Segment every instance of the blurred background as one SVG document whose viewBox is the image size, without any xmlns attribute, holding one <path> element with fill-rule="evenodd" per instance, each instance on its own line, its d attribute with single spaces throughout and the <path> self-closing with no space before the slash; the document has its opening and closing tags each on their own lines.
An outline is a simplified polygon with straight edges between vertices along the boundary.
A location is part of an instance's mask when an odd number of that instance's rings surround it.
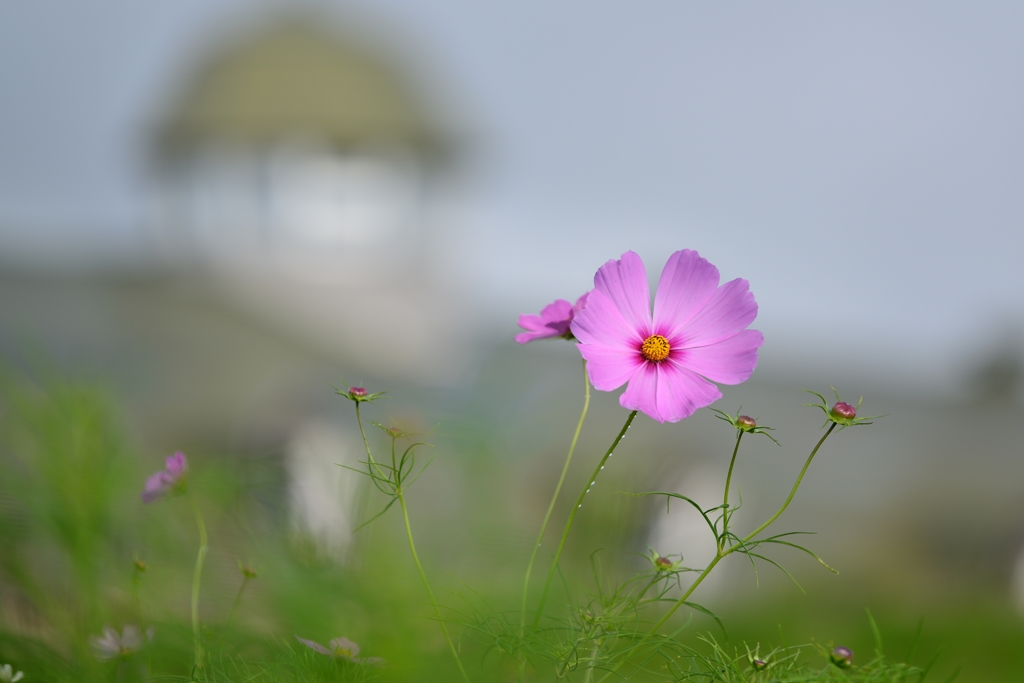
<svg viewBox="0 0 1024 683">
<path fill-rule="evenodd" d="M 0 4 L 0 345 L 3 391 L 0 493 L 0 661 L 24 661 L 38 645 L 73 662 L 75 646 L 106 623 L 139 622 L 130 594 L 133 552 L 149 558 L 143 620 L 187 619 L 194 530 L 181 500 L 142 507 L 136 491 L 174 449 L 187 452 L 213 525 L 204 618 L 223 624 L 239 583 L 237 559 L 261 567 L 238 611 L 251 633 L 322 641 L 344 634 L 392 662 L 384 676 L 408 681 L 425 661 L 439 681 L 451 674 L 393 514 L 352 534 L 381 504 L 358 476 L 336 465 L 358 466 L 361 445 L 350 405 L 333 394 L 343 381 L 389 392 L 367 417 L 430 434 L 434 462 L 410 494 L 426 567 L 448 596 L 463 583 L 510 606 L 582 402 L 579 354 L 564 341 L 514 345 L 517 315 L 587 291 L 600 264 L 630 248 L 644 257 L 652 285 L 673 250 L 695 248 L 730 278 L 750 280 L 766 341 L 755 377 L 716 404 L 774 427 L 783 447 L 753 440 L 741 455 L 738 479 L 750 528 L 779 505 L 821 426 L 801 389 L 833 386 L 883 420 L 833 437 L 779 528 L 819 532 L 806 543 L 841 571 L 834 577 L 808 558 L 779 554 L 807 593 L 779 573 L 733 562 L 696 597 L 725 617 L 730 643 L 835 640 L 870 651 L 869 608 L 900 659 L 923 618 L 923 650 L 945 649 L 939 667 L 965 666 L 960 681 L 1020 680 L 1024 673 L 1024 462 L 1017 431 L 1024 395 L 1024 132 L 1024 8 L 1011 3 L 893 3 L 748 5 L 654 2 L 470 3 L 190 0 L 156 3 L 99 0 Z M 586 577 L 589 552 L 601 546 L 609 565 L 628 573 L 650 547 L 697 564 L 712 552 L 688 513 L 613 493 L 670 488 L 712 505 L 719 494 L 733 433 L 704 410 L 675 426 L 640 418 L 581 514 L 566 570 Z M 597 394 L 567 489 L 570 497 L 626 417 L 614 395 Z"/>
</svg>

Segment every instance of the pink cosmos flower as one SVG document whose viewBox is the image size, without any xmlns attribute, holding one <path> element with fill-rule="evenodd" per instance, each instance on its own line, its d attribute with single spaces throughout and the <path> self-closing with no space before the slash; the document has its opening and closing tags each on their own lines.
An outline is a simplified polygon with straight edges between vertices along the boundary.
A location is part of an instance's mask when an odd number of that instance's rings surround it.
<svg viewBox="0 0 1024 683">
<path fill-rule="evenodd" d="M 595 288 L 590 294 L 585 307 L 575 318 L 570 327 L 579 344 L 593 386 L 607 392 L 629 383 L 619 402 L 623 407 L 641 411 L 660 422 L 676 422 L 722 397 L 714 382 L 737 385 L 750 377 L 757 363 L 757 349 L 764 343 L 761 332 L 746 329 L 757 315 L 757 305 L 746 281 L 738 278 L 719 287 L 720 271 L 693 250 L 681 250 L 670 256 L 659 281 L 652 317 L 650 305 L 650 292 L 643 262 L 632 250 L 602 266 L 595 275 Z"/>
<path fill-rule="evenodd" d="M 515 341 L 522 344 L 538 339 L 564 337 L 568 339 L 573 337 L 569 327 L 574 318 L 585 307 L 589 292 L 582 295 L 574 305 L 563 299 L 559 299 L 545 307 L 539 315 L 529 314 L 523 314 L 519 317 L 518 326 L 528 331 L 515 335 Z"/>
<path fill-rule="evenodd" d="M 141 498 L 144 503 L 153 502 L 168 492 L 180 489 L 184 485 L 183 478 L 188 468 L 187 460 L 184 454 L 176 451 L 172 456 L 167 457 L 164 470 L 156 473 L 147 480 Z"/>
<path fill-rule="evenodd" d="M 360 651 L 360 647 L 354 642 L 344 637 L 335 638 L 329 641 L 329 647 L 326 647 L 315 641 L 304 639 L 296 635 L 296 639 L 307 647 L 321 654 L 361 664 L 379 664 L 384 662 L 381 658 L 359 658 L 357 656 Z"/>
</svg>

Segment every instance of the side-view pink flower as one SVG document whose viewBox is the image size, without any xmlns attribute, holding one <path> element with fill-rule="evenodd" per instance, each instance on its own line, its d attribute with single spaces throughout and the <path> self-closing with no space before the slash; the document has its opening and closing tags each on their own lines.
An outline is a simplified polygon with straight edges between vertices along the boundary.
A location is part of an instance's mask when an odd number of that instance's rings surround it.
<svg viewBox="0 0 1024 683">
<path fill-rule="evenodd" d="M 515 336 L 515 341 L 521 344 L 540 339 L 564 337 L 571 338 L 570 325 L 576 315 L 585 307 L 589 292 L 582 295 L 574 305 L 563 299 L 559 299 L 545 307 L 539 315 L 531 314 L 521 314 L 517 324 L 526 331 Z"/>
<path fill-rule="evenodd" d="M 152 475 L 147 480 L 141 498 L 144 503 L 150 503 L 164 495 L 183 486 L 183 478 L 187 471 L 188 467 L 187 459 L 183 453 L 177 452 L 165 460 L 165 469 Z"/>
<path fill-rule="evenodd" d="M 296 635 L 296 639 L 305 646 L 321 654 L 361 664 L 382 664 L 383 660 L 377 657 L 369 658 L 361 658 L 357 657 L 360 651 L 359 645 L 344 637 L 335 638 L 329 641 L 328 648 L 318 642 L 302 638 Z"/>
<path fill-rule="evenodd" d="M 750 377 L 756 365 L 758 348 L 764 343 L 762 333 L 747 329 L 757 315 L 757 305 L 746 280 L 737 279 L 720 286 L 720 271 L 695 251 L 685 249 L 672 254 L 663 270 L 656 293 L 652 316 L 646 271 L 640 256 L 630 251 L 602 266 L 595 275 L 595 288 L 590 294 L 585 307 L 571 322 L 571 333 L 577 338 L 593 387 L 607 392 L 629 383 L 619 402 L 623 407 L 640 411 L 661 422 L 676 422 L 722 397 L 714 382 L 737 385 Z"/>
</svg>

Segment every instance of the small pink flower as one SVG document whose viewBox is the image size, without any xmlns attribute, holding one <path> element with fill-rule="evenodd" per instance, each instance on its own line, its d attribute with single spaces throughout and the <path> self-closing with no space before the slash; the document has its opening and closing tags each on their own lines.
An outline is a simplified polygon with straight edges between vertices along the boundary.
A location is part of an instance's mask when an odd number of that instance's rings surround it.
<svg viewBox="0 0 1024 683">
<path fill-rule="evenodd" d="M 187 459 L 182 452 L 177 452 L 167 458 L 165 464 L 165 469 L 152 475 L 146 482 L 141 498 L 144 503 L 153 502 L 168 492 L 180 490 L 184 485 L 184 477 L 188 468 Z"/>
<path fill-rule="evenodd" d="M 559 299 L 542 309 L 540 315 L 528 314 L 523 314 L 519 317 L 518 326 L 528 331 L 515 335 L 515 341 L 522 344 L 539 339 L 563 337 L 569 339 L 573 337 L 570 326 L 575 316 L 585 307 L 589 292 L 582 295 L 577 301 L 575 305 L 564 299 Z"/>
<path fill-rule="evenodd" d="M 623 407 L 641 411 L 660 422 L 676 422 L 722 397 L 714 382 L 737 385 L 750 377 L 756 365 L 758 348 L 764 343 L 762 333 L 747 329 L 757 315 L 757 305 L 746 281 L 738 278 L 719 287 L 720 271 L 693 250 L 680 250 L 671 255 L 661 275 L 651 316 L 650 292 L 643 262 L 635 252 L 627 252 L 618 260 L 610 260 L 598 270 L 586 306 L 571 323 L 571 332 L 578 340 L 591 382 L 598 390 L 611 391 L 629 382 L 619 401 Z"/>
<path fill-rule="evenodd" d="M 324 646 L 315 641 L 304 639 L 296 635 L 296 639 L 305 646 L 321 654 L 361 664 L 379 664 L 384 661 L 379 658 L 359 658 L 357 656 L 360 651 L 358 644 L 346 638 L 342 637 L 336 638 L 329 641 L 329 647 Z"/>
</svg>

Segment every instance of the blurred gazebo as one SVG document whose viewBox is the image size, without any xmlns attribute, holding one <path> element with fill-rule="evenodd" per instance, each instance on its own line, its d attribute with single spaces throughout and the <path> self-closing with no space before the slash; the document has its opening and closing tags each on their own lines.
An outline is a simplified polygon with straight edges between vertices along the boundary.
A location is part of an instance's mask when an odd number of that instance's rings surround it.
<svg viewBox="0 0 1024 683">
<path fill-rule="evenodd" d="M 154 146 L 157 181 L 157 227 L 168 263 L 205 278 L 229 305 L 373 372 L 402 378 L 438 376 L 450 372 L 445 358 L 453 332 L 460 335 L 472 319 L 449 286 L 449 266 L 441 263 L 444 226 L 432 217 L 456 154 L 451 136 L 422 103 L 419 93 L 379 47 L 357 44 L 332 31 L 329 22 L 290 18 L 222 47 L 199 67 L 159 126 Z M 386 327 L 402 341 L 384 362 L 371 331 Z"/>
<path fill-rule="evenodd" d="M 201 68 L 160 127 L 157 144 L 157 164 L 161 179 L 161 223 L 167 245 L 177 257 L 219 264 L 257 261 L 264 268 L 268 259 L 291 268 L 347 272 L 360 271 L 385 252 L 389 261 L 416 253 L 431 175 L 453 152 L 451 144 L 414 96 L 411 86 L 385 58 L 352 46 L 313 22 L 287 20 L 223 50 Z"/>
</svg>

